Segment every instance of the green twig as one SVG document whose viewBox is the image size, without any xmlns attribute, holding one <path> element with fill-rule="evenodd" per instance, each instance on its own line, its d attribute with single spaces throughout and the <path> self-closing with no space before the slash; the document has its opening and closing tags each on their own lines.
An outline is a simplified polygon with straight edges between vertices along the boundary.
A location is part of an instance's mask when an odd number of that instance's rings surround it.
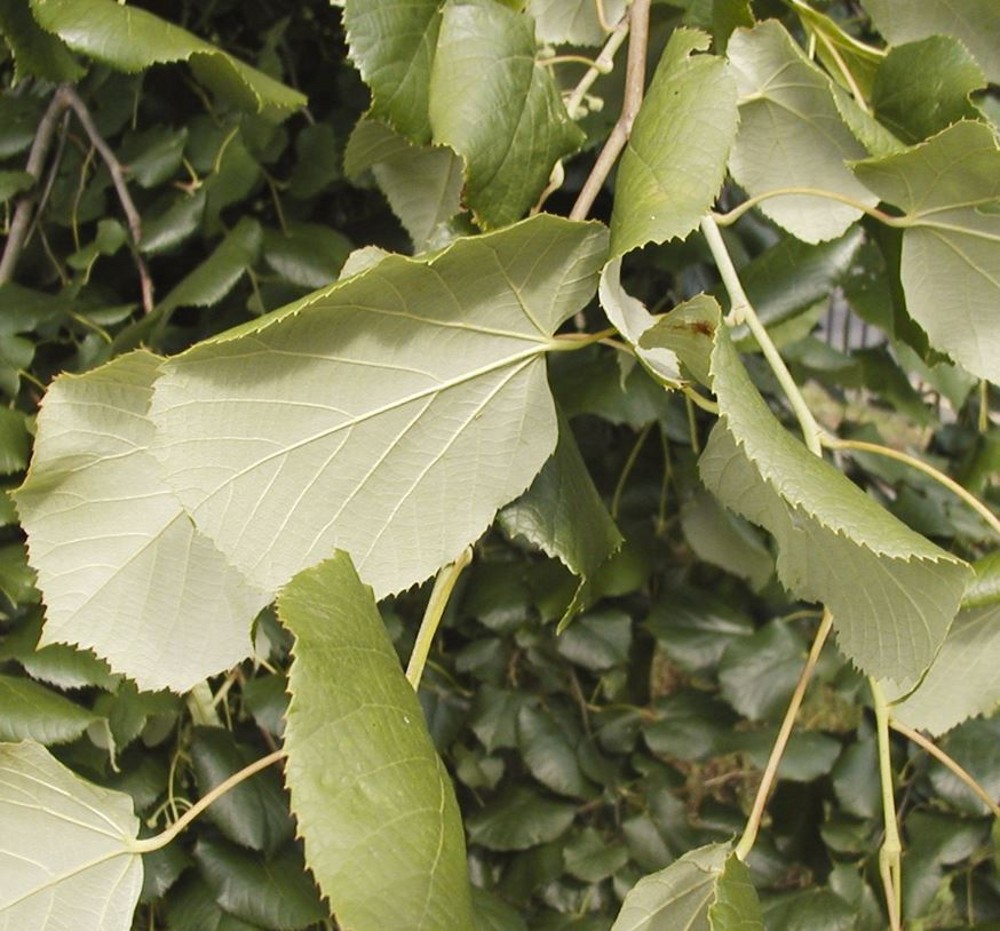
<svg viewBox="0 0 1000 931">
<path fill-rule="evenodd" d="M 801 428 L 807 448 L 816 455 L 821 456 L 820 429 L 782 358 L 747 297 L 715 220 L 708 215 L 701 221 L 701 228 L 714 258 L 731 302 L 731 318 L 735 324 L 746 323 L 756 340 L 790 403 Z"/>
<path fill-rule="evenodd" d="M 889 726 L 920 747 L 944 765 L 972 791 L 988 808 L 996 818 L 1000 819 L 1000 806 L 979 782 L 953 758 L 930 740 L 915 730 L 895 719 L 890 719 Z"/>
<path fill-rule="evenodd" d="M 617 520 L 622 495 L 628 479 L 634 467 L 640 452 L 655 422 L 651 422 L 642 428 L 627 458 L 613 493 L 610 508 L 610 514 L 613 520 Z"/>
<path fill-rule="evenodd" d="M 821 439 L 824 446 L 836 450 L 853 450 L 878 455 L 904 463 L 917 470 L 921 471 L 952 492 L 980 515 L 999 536 L 1000 534 L 1000 520 L 984 503 L 980 501 L 965 488 L 937 469 L 925 462 L 904 452 L 879 444 L 830 436 L 824 434 Z"/>
<path fill-rule="evenodd" d="M 833 619 L 829 610 L 825 610 L 815 636 L 806 662 L 800 674 L 761 779 L 744 832 L 735 849 L 736 856 L 742 860 L 746 859 L 753 847 L 757 837 L 768 797 L 775 781 L 780 763 L 808 685 L 824 645 L 831 631 Z"/>
<path fill-rule="evenodd" d="M 912 218 L 893 216 L 846 195 L 824 189 L 798 186 L 774 189 L 749 198 L 724 214 L 713 214 L 712 217 L 716 224 L 725 227 L 732 225 L 746 213 L 765 201 L 779 196 L 798 195 L 819 197 L 838 202 L 854 208 L 888 226 L 903 227 L 913 225 Z"/>
<path fill-rule="evenodd" d="M 467 547 L 454 562 L 447 565 L 440 570 L 434 584 L 407 667 L 406 676 L 412 687 L 417 691 L 433 640 L 452 591 L 462 571 L 472 561 L 472 547 Z"/>
<path fill-rule="evenodd" d="M 879 852 L 879 868 L 884 888 L 889 915 L 890 931 L 901 931 L 901 891 L 901 860 L 902 846 L 898 830 L 894 797 L 894 791 L 889 738 L 890 708 L 880 685 L 876 679 L 869 679 L 875 707 L 880 780 L 884 823 L 884 839 Z"/>
</svg>

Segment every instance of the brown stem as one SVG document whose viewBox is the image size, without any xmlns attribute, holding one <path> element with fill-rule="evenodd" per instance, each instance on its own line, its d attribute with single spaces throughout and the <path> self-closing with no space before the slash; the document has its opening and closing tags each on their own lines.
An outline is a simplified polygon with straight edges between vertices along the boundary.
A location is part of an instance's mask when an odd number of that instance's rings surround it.
<svg viewBox="0 0 1000 931">
<path fill-rule="evenodd" d="M 59 90 L 65 95 L 66 103 L 74 112 L 84 129 L 91 143 L 100 155 L 108 170 L 123 210 L 126 216 L 131 236 L 133 257 L 139 273 L 144 311 L 149 314 L 153 308 L 153 294 L 152 281 L 144 260 L 139 252 L 138 248 L 142 233 L 140 216 L 129 193 L 121 164 L 98 130 L 87 106 L 72 87 L 65 85 Z"/>
<path fill-rule="evenodd" d="M 647 55 L 650 0 L 634 0 L 629 15 L 629 44 L 623 104 L 619 117 L 597 159 L 569 215 L 571 220 L 582 220 L 586 218 L 601 188 L 626 144 L 643 99 Z"/>
<path fill-rule="evenodd" d="M 60 117 L 69 104 L 65 94 L 66 84 L 56 90 L 40 122 L 31 147 L 25 170 L 36 182 L 40 180 Z M 24 246 L 34 210 L 35 193 L 30 191 L 19 199 L 10 228 L 3 254 L 0 258 L 0 285 L 11 281 Z"/>
</svg>

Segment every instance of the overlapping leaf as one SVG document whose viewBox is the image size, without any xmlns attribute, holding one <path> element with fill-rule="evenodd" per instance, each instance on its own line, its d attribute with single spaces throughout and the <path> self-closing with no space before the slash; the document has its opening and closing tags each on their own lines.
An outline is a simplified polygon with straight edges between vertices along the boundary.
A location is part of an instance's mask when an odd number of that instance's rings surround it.
<svg viewBox="0 0 1000 931">
<path fill-rule="evenodd" d="M 925 329 L 933 345 L 948 354 L 974 374 L 1000 384 L 1000 313 L 996 312 L 1000 294 L 1000 149 L 990 127 L 979 122 L 959 122 L 923 143 L 901 153 L 856 163 L 855 173 L 886 201 L 905 211 L 900 274 L 910 315 Z"/>
<path fill-rule="evenodd" d="M 382 596 L 424 579 L 480 535 L 497 511 L 530 483 L 556 444 L 555 412 L 545 379 L 544 357 L 556 327 L 591 298 L 607 240 L 603 227 L 540 216 L 499 233 L 457 241 L 446 250 L 418 261 L 391 255 L 365 271 L 261 320 L 202 344 L 165 363 L 155 391 L 152 416 L 158 429 L 156 451 L 166 478 L 201 528 L 233 563 L 269 592 L 340 547 L 351 553 L 363 577 Z"/>
<path fill-rule="evenodd" d="M 917 689 L 893 706 L 893 715 L 909 725 L 939 735 L 972 716 L 992 713 L 1000 704 L 1000 678 L 997 674 L 997 657 L 1000 653 L 1000 554 L 994 554 L 975 565 L 976 578 L 966 594 L 962 610 L 956 618 L 940 651 Z"/>
<path fill-rule="evenodd" d="M 79 80 L 86 71 L 73 57 L 69 50 L 61 40 L 41 29 L 35 21 L 25 0 L 0 0 L 0 32 L 13 53 L 15 65 L 15 80 L 20 81 L 34 77 L 53 82 Z"/>
<path fill-rule="evenodd" d="M 737 129 L 737 84 L 724 58 L 702 54 L 710 45 L 710 36 L 697 30 L 680 29 L 673 31 L 636 120 L 618 170 L 612 224 L 612 257 L 617 257 L 647 243 L 686 237 L 711 207 L 723 182 L 727 157 Z"/>
<path fill-rule="evenodd" d="M 528 0 L 526 10 L 536 20 L 536 32 L 539 40 L 553 44 L 600 45 L 607 37 L 607 33 L 598 16 L 598 5 L 592 0 Z M 606 25 L 613 25 L 619 21 L 626 6 L 625 0 L 604 0 L 603 9 Z"/>
<path fill-rule="evenodd" d="M 0 744 L 0 822 L 5 827 L 0 837 L 0 927 L 14 931 L 42 931 L 49 928 L 84 929 L 91 931 L 128 931 L 144 878 L 141 858 L 129 848 L 137 835 L 139 826 L 130 796 L 86 783 L 36 743 Z"/>
<path fill-rule="evenodd" d="M 285 743 L 288 753 L 286 779 L 310 867 L 341 925 L 363 931 L 400 927 L 427 929 L 472 927 L 472 917 L 461 819 L 450 780 L 427 732 L 419 702 L 403 673 L 370 591 L 360 582 L 348 556 L 342 551 L 328 561 L 295 577 L 279 598 L 279 616 L 295 637 L 289 687 L 291 694 Z"/>
<path fill-rule="evenodd" d="M 558 558 L 580 579 L 579 589 L 563 617 L 563 625 L 586 603 L 589 580 L 621 545 L 623 539 L 603 503 L 583 460 L 568 423 L 561 419 L 556 449 L 526 493 L 506 507 L 500 514 L 500 523 L 508 534 L 522 536 L 551 556 Z"/>
<path fill-rule="evenodd" d="M 34 458 L 27 479 L 15 497 L 29 540 L 29 553 L 45 597 L 47 616 L 42 643 L 66 642 L 92 648 L 117 671 L 124 672 L 146 689 L 172 688 L 181 692 L 211 674 L 231 666 L 250 653 L 249 625 L 266 599 L 223 559 L 210 541 L 197 532 L 171 491 L 158 477 L 158 465 L 149 450 L 154 428 L 146 415 L 160 359 L 148 352 L 135 352 L 81 376 L 63 376 L 51 386 L 40 415 Z"/>
<path fill-rule="evenodd" d="M 557 160 L 579 148 L 584 139 L 582 132 L 570 121 L 550 74 L 537 62 L 533 20 L 491 0 L 451 0 L 445 5 L 431 77 L 429 109 L 435 142 L 449 145 L 467 162 L 465 199 L 482 225 L 495 228 L 516 221 L 535 203 Z"/>
<path fill-rule="evenodd" d="M 371 115 L 381 119 L 418 143 L 428 142 L 431 136 L 428 109 L 430 75 L 441 19 L 439 0 L 381 0 L 376 5 L 367 0 L 347 0 L 344 11 L 344 21 L 353 60 L 372 91 Z"/>
<path fill-rule="evenodd" d="M 137 72 L 159 63 L 186 61 L 198 77 L 219 93 L 245 108 L 258 112 L 279 113 L 303 106 L 307 101 L 301 94 L 231 56 L 217 47 L 143 9 L 118 3 L 113 0 L 30 0 L 31 11 L 42 28 L 60 38 L 70 48 L 121 71 Z"/>
<path fill-rule="evenodd" d="M 451 150 L 444 147 L 418 147 L 384 125 L 372 120 L 363 120 L 356 125 L 349 141 L 344 158 L 345 173 L 355 177 L 370 168 L 392 209 L 413 239 L 415 251 L 423 251 L 428 245 L 435 230 L 461 210 L 462 162 Z"/>
<path fill-rule="evenodd" d="M 759 904 L 746 867 L 736 857 L 730 844 L 713 844 L 692 850 L 664 869 L 641 879 L 627 895 L 611 931 L 657 931 L 669 928 L 683 928 L 692 931 L 764 931 Z"/>
<path fill-rule="evenodd" d="M 1000 32 L 1000 7 L 992 0 L 926 0 L 918 5 L 906 0 L 866 0 L 865 7 L 877 28 L 890 43 L 897 45 L 941 34 L 957 37 L 975 55 L 992 83 L 1000 83 L 1000 44 L 996 41 Z"/>
<path fill-rule="evenodd" d="M 729 162 L 734 179 L 752 196 L 760 196 L 779 189 L 808 188 L 828 191 L 872 207 L 878 200 L 851 173 L 844 161 L 864 157 L 865 151 L 843 121 L 833 97 L 829 78 L 808 60 L 783 27 L 775 20 L 766 20 L 751 30 L 737 30 L 730 40 L 727 53 L 736 73 L 740 102 L 740 128 Z M 862 214 L 853 206 L 810 194 L 787 194 L 765 199 L 759 209 L 801 240 L 814 243 L 841 236 Z"/>
<path fill-rule="evenodd" d="M 955 615 L 971 572 L 966 564 L 944 552 L 891 516 L 837 470 L 809 452 L 776 420 L 748 376 L 724 327 L 717 323 L 712 331 L 711 376 L 721 415 L 698 464 L 704 483 L 726 506 L 770 531 L 778 543 L 778 577 L 797 597 L 825 604 L 832 611 L 840 649 L 867 673 L 913 685 L 933 659 Z"/>
</svg>

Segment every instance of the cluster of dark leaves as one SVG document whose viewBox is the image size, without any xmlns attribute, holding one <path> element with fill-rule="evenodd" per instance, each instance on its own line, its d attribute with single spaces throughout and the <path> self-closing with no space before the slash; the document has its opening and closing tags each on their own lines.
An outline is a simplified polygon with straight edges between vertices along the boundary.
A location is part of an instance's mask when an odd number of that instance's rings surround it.
<svg viewBox="0 0 1000 931">
<path fill-rule="evenodd" d="M 597 484 L 627 541 L 590 587 L 587 609 L 560 634 L 555 629 L 577 585 L 565 568 L 496 529 L 484 538 L 450 605 L 420 693 L 433 737 L 454 777 L 468 832 L 470 865 L 482 928 L 607 929 L 632 883 L 695 847 L 739 834 L 818 619 L 814 607 L 790 604 L 771 574 L 765 541 L 752 536 L 753 564 L 740 565 L 730 544 L 703 532 L 718 516 L 698 483 L 694 463 L 708 424 L 604 346 L 555 359 L 551 381 Z M 159 66 L 138 77 L 94 67 L 77 89 L 122 166 L 144 227 L 139 247 L 161 302 L 152 316 L 141 314 L 139 276 L 110 174 L 71 115 L 60 125 L 36 223 L 11 284 L 0 287 L 0 468 L 12 487 L 28 464 L 32 418 L 44 387 L 58 372 L 80 372 L 139 342 L 168 353 L 334 281 L 351 247 L 373 244 L 405 251 L 406 239 L 377 191 L 347 183 L 340 168 L 344 142 L 368 99 L 346 56 L 337 11 L 321 0 L 293 5 L 225 1 L 149 7 L 297 87 L 310 97 L 309 111 L 279 123 L 233 111 L 208 96 L 180 66 Z M 130 793 L 149 833 L 175 818 L 193 799 L 281 742 L 288 637 L 267 611 L 257 623 L 257 660 L 212 683 L 217 701 L 142 693 L 91 656 L 61 645 L 36 650 L 42 614 L 12 508 L 4 498 L 0 560 L 0 737 L 38 739 L 86 778 Z M 1000 458 L 998 434 L 977 431 L 974 386 L 914 353 L 905 370 L 883 345 L 823 325 L 835 292 L 836 321 L 866 320 L 891 333 L 881 246 L 859 235 L 817 248 L 796 244 L 747 217 L 730 237 L 752 297 L 835 430 L 868 439 L 896 440 L 902 431 L 923 431 L 939 464 L 984 497 Z M 882 826 L 874 732 L 865 683 L 830 646 L 824 655 L 782 766 L 782 778 L 750 864 L 771 927 L 816 931 L 884 928 L 877 858 Z M 271 769 L 240 785 L 170 847 L 148 858 L 137 927 L 240 929 L 322 927 L 326 911 L 303 864 L 279 773 Z M 928 929 L 1000 923 L 1000 885 L 985 811 L 948 771 L 902 742 L 894 745 L 898 808 L 904 836 L 904 909 Z M 910 525 L 964 556 L 976 556 L 985 530 L 932 482 L 890 463 L 857 456 L 852 476 Z M 697 244 L 647 249 L 629 265 L 630 289 L 655 307 L 715 285 Z M 13 87 L 11 60 L 0 62 L 0 173 L 21 171 L 53 87 L 31 80 Z M 993 793 L 1000 792 L 1000 722 L 975 720 L 949 733 L 943 745 Z M 382 612 L 402 657 L 408 655 L 427 589 L 390 599 Z"/>
</svg>

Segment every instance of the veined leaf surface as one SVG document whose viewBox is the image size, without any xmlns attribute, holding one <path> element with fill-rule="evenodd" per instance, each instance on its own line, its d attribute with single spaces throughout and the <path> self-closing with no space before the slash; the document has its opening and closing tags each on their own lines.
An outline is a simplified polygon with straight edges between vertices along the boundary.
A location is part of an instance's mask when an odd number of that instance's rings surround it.
<svg viewBox="0 0 1000 931">
<path fill-rule="evenodd" d="M 129 849 L 140 828 L 130 796 L 87 783 L 34 742 L 0 744 L 0 821 L 4 828 L 0 838 L 0 926 L 3 931 L 49 931 L 77 929 L 92 931 L 128 931 L 144 878 L 141 857 Z"/>
<path fill-rule="evenodd" d="M 440 253 L 416 260 L 391 255 L 352 278 L 318 292 L 266 318 L 199 345 L 166 363 L 155 390 L 152 416 L 159 432 L 156 450 L 166 477 L 195 521 L 233 563 L 267 591 L 275 591 L 302 569 L 319 562 L 339 547 L 348 551 L 379 597 L 426 578 L 484 532 L 497 510 L 525 489 L 556 446 L 556 416 L 545 376 L 544 354 L 552 348 L 554 329 L 591 299 L 606 248 L 605 228 L 542 215 L 500 232 L 458 241 Z"/>
<path fill-rule="evenodd" d="M 840 649 L 867 673 L 903 684 L 914 684 L 933 659 L 954 617 L 971 573 L 967 565 L 916 534 L 874 502 L 838 470 L 811 453 L 776 420 L 748 376 L 724 326 L 719 322 L 705 328 L 712 333 L 711 374 L 721 416 L 698 463 L 703 482 L 726 506 L 770 531 L 778 543 L 777 571 L 782 583 L 799 598 L 823 603 L 832 611 Z M 682 358 L 692 350 L 687 343 L 676 347 Z"/>
<path fill-rule="evenodd" d="M 428 734 L 419 700 L 404 675 L 369 588 L 361 583 L 346 553 L 338 552 L 333 558 L 297 576 L 279 596 L 279 616 L 295 637 L 289 687 L 292 697 L 287 717 L 286 746 L 288 753 L 286 777 L 309 864 L 341 925 L 360 931 L 378 931 L 389 928 L 435 929 L 472 927 L 470 896 L 461 819 L 451 782 Z"/>
<path fill-rule="evenodd" d="M 735 79 L 724 59 L 711 55 L 698 55 L 710 46 L 710 36 L 698 30 L 678 29 L 671 36 L 634 125 L 617 174 L 612 222 L 612 256 L 618 256 L 647 243 L 686 238 L 712 206 L 724 179 L 726 162 L 737 128 L 737 91 Z"/>
<path fill-rule="evenodd" d="M 727 49 L 737 77 L 740 102 L 740 127 L 730 159 L 730 172 L 752 197 L 791 187 L 827 190 L 873 207 L 878 199 L 852 175 L 844 160 L 862 158 L 866 152 L 847 127 L 835 103 L 829 78 L 808 59 L 776 20 L 767 20 L 750 30 L 738 29 L 731 38 Z M 837 238 L 862 215 L 859 209 L 821 196 L 787 193 L 763 201 L 759 209 L 798 238 L 811 243 Z"/>
<path fill-rule="evenodd" d="M 208 676 L 232 665 L 251 653 L 250 623 L 265 601 L 194 526 L 167 485 L 159 477 L 159 465 L 149 450 L 154 428 L 146 416 L 160 358 L 140 350 L 80 376 L 64 375 L 53 383 L 42 406 L 33 460 L 26 481 L 14 496 L 29 540 L 29 555 L 47 604 L 42 643 L 65 642 L 93 648 L 113 669 L 134 678 L 143 690 L 168 687 L 181 692 Z"/>
<path fill-rule="evenodd" d="M 972 373 L 1000 385 L 1000 149 L 989 125 L 965 121 L 952 126 L 922 144 L 897 154 L 856 163 L 855 172 L 870 189 L 906 212 L 900 273 L 909 313 L 922 325 L 934 346 L 946 352 Z"/>
<path fill-rule="evenodd" d="M 690 851 L 664 869 L 643 877 L 626 896 L 612 931 L 659 931 L 663 929 L 685 929 L 689 931 L 763 931 L 763 924 L 758 900 L 745 865 L 737 859 L 730 844 L 712 844 Z"/>
</svg>

